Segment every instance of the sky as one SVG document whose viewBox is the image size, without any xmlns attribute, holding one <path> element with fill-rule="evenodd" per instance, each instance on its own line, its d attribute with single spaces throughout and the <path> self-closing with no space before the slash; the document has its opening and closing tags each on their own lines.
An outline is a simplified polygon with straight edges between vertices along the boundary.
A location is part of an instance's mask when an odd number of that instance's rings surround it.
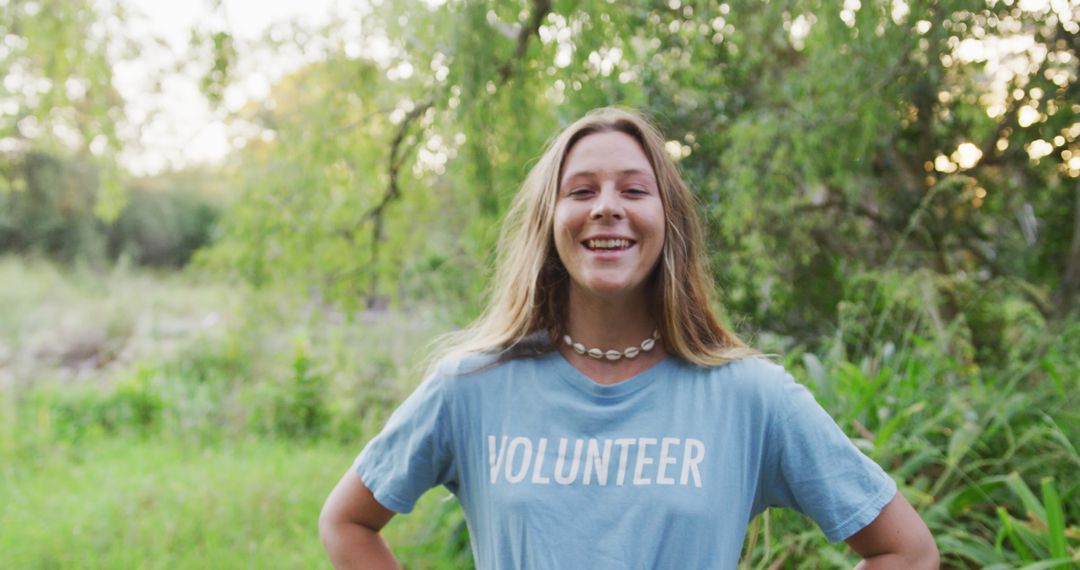
<svg viewBox="0 0 1080 570">
<path fill-rule="evenodd" d="M 268 96 L 273 81 L 304 63 L 305 56 L 295 53 L 254 53 L 243 48 L 258 41 L 272 25 L 295 20 L 312 27 L 326 23 L 340 4 L 332 0 L 222 0 L 223 12 L 215 12 L 209 0 L 170 2 L 159 0 L 120 0 L 128 9 L 126 24 L 140 45 L 138 57 L 115 63 L 114 84 L 127 102 L 127 114 L 130 120 L 120 134 L 128 145 L 120 157 L 122 165 L 136 175 L 153 174 L 169 168 L 219 160 L 230 150 L 233 134 L 223 119 L 230 110 L 237 110 L 247 102 Z M 192 58 L 191 29 L 197 25 L 205 29 L 228 29 L 233 35 L 241 53 L 236 72 L 230 80 L 222 108 L 212 109 L 198 87 L 198 76 L 190 69 L 171 72 Z M 162 46 L 154 37 L 165 41 Z"/>
</svg>

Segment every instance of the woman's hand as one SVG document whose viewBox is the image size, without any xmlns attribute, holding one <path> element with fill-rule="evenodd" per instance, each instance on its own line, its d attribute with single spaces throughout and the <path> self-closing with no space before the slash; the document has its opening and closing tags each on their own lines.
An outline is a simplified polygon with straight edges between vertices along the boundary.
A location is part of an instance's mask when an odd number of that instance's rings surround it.
<svg viewBox="0 0 1080 570">
<path fill-rule="evenodd" d="M 883 569 L 897 569 L 910 570 L 939 568 L 939 554 L 933 538 L 925 524 L 921 518 L 901 493 L 897 492 L 894 498 L 883 509 L 876 519 L 864 528 L 846 540 L 847 544 L 865 559 L 856 568 L 860 570 Z"/>
<path fill-rule="evenodd" d="M 356 473 L 351 468 L 344 475 L 325 502 L 319 518 L 320 537 L 334 567 L 338 569 L 400 569 L 386 543 L 379 534 L 380 529 L 396 514 L 380 504 Z"/>
</svg>

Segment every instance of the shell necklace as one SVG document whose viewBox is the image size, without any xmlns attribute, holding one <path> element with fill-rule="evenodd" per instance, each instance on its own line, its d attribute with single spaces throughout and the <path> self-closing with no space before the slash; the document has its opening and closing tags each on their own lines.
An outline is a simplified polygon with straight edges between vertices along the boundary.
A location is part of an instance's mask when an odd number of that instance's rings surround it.
<svg viewBox="0 0 1080 570">
<path fill-rule="evenodd" d="M 649 351 L 653 349 L 656 341 L 660 339 L 660 335 L 658 330 L 654 330 L 650 337 L 641 342 L 639 346 L 631 346 L 621 351 L 613 349 L 604 351 L 598 348 L 588 348 L 580 342 L 576 342 L 567 334 L 563 334 L 563 340 L 566 345 L 571 347 L 574 351 L 580 355 L 586 355 L 596 359 L 606 359 L 610 361 L 616 361 L 624 357 L 630 359 L 634 358 L 644 351 Z"/>
</svg>

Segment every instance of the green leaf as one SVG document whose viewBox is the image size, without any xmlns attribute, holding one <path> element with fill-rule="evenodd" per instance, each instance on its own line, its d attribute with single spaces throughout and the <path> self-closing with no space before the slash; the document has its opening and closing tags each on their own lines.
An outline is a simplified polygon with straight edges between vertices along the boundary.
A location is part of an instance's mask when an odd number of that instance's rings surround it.
<svg viewBox="0 0 1080 570">
<path fill-rule="evenodd" d="M 1033 517 L 1042 523 L 1046 521 L 1047 515 L 1042 503 L 1037 499 L 1035 495 L 1027 485 L 1020 477 L 1018 473 L 1012 472 L 1006 479 L 1008 486 L 1021 501 L 1029 517 Z"/>
<path fill-rule="evenodd" d="M 997 507 L 996 512 L 1003 525 L 1003 529 L 1022 561 L 1031 562 L 1035 560 L 1035 558 L 1024 542 L 1019 536 L 1013 523 L 1014 522 L 1011 516 L 1004 507 Z"/>
<path fill-rule="evenodd" d="M 1074 567 L 1078 563 L 1074 560 L 1069 558 L 1054 558 L 1056 559 L 1046 560 L 1020 567 L 1020 570 L 1040 570 L 1063 567 L 1065 566 Z"/>
<path fill-rule="evenodd" d="M 1064 558 L 1068 556 L 1064 526 L 1064 518 L 1061 501 L 1052 478 L 1047 477 L 1041 480 L 1041 487 L 1046 516 L 1048 542 L 1051 556 L 1058 558 Z"/>
</svg>

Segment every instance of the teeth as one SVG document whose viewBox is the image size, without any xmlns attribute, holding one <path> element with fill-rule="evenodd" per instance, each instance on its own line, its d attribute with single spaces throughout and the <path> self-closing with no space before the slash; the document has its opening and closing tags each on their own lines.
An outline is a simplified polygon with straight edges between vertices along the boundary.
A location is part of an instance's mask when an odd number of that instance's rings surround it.
<svg viewBox="0 0 1080 570">
<path fill-rule="evenodd" d="M 588 240 L 586 244 L 590 249 L 624 249 L 630 246 L 630 241 L 625 239 L 594 239 L 592 240 Z"/>
</svg>

